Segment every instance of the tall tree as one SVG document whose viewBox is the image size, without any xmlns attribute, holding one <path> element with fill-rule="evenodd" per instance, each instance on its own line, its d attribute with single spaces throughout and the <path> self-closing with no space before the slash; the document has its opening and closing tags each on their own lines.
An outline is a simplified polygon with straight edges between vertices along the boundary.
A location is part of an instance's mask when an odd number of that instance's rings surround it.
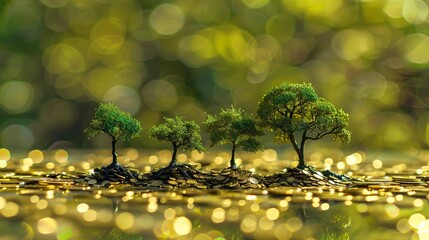
<svg viewBox="0 0 429 240">
<path fill-rule="evenodd" d="M 273 88 L 264 95 L 262 100 L 259 104 L 259 108 L 257 112 L 261 125 L 269 130 L 274 132 L 276 141 L 283 143 L 291 143 L 299 158 L 299 163 L 298 167 L 302 168 L 306 167 L 304 156 L 305 143 L 309 140 L 318 140 L 325 136 L 330 135 L 336 140 L 343 142 L 349 142 L 351 138 L 351 133 L 347 129 L 349 116 L 341 109 L 336 109 L 330 102 L 323 98 L 318 97 L 311 84 L 292 84 L 284 83 L 279 86 Z"/>
<path fill-rule="evenodd" d="M 172 158 L 169 164 L 168 168 L 175 167 L 177 164 L 177 155 L 178 149 L 182 147 L 184 150 L 189 151 L 196 150 L 200 152 L 204 151 L 201 140 L 200 127 L 193 121 L 184 121 L 182 117 L 169 118 L 165 117 L 165 122 L 149 129 L 149 136 L 159 141 L 165 141 L 170 142 L 173 146 L 173 151 Z"/>
<path fill-rule="evenodd" d="M 142 129 L 140 122 L 132 117 L 129 113 L 121 111 L 120 109 L 111 103 L 101 103 L 96 109 L 94 118 L 90 121 L 89 127 L 83 130 L 87 137 L 91 138 L 99 134 L 104 133 L 110 136 L 112 140 L 112 162 L 107 168 L 112 168 L 118 166 L 116 148 L 116 143 L 121 140 L 128 141 L 134 138 L 138 137 Z"/>
<path fill-rule="evenodd" d="M 256 122 L 250 117 L 246 115 L 244 111 L 239 108 L 237 109 L 232 106 L 227 109 L 222 109 L 218 115 L 207 115 L 207 120 L 203 123 L 206 125 L 208 133 L 210 134 L 211 146 L 212 146 L 230 143 L 232 145 L 232 149 L 230 163 L 230 168 L 234 169 L 238 168 L 235 161 L 235 150 L 240 147 L 249 152 L 254 152 L 262 149 L 262 144 L 254 137 L 263 135 L 263 132 L 257 128 Z"/>
</svg>

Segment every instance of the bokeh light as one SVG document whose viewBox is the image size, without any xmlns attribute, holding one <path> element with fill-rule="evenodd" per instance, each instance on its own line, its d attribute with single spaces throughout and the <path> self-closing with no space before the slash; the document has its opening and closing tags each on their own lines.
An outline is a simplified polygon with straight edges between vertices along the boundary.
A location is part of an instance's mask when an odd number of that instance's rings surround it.
<svg viewBox="0 0 429 240">
<path fill-rule="evenodd" d="M 175 219 L 173 224 L 174 230 L 177 234 L 183 236 L 183 235 L 187 235 L 191 232 L 192 228 L 192 224 L 190 220 L 186 217 L 182 216 L 183 217 L 177 217 L 179 218 Z"/>
<path fill-rule="evenodd" d="M 25 126 L 16 124 L 12 124 L 3 129 L 0 139 L 1 139 L 2 146 L 6 147 L 10 149 L 18 148 L 19 149 L 26 149 L 30 148 L 33 144 L 34 142 L 34 138 L 33 134 L 31 130 Z"/>
<path fill-rule="evenodd" d="M 176 33 L 182 29 L 185 21 L 185 17 L 181 9 L 175 5 L 171 4 L 163 4 L 156 7 L 152 12 L 149 18 L 149 22 L 156 32 L 162 35 L 171 35 Z"/>
<path fill-rule="evenodd" d="M 17 114 L 25 112 L 29 110 L 33 103 L 35 94 L 34 90 L 31 85 L 23 81 L 9 81 L 0 85 L 0 104 L 3 109 L 7 112 L 13 114 Z"/>
<path fill-rule="evenodd" d="M 394 0 L 372 1 L 291 1 L 239 0 L 231 3 L 220 0 L 203 1 L 193 0 L 171 0 L 160 2 L 132 0 L 81 2 L 69 0 L 7 1 L 0 5 L 0 44 L 4 51 L 0 52 L 0 144 L 11 149 L 45 149 L 53 145 L 66 142 L 75 146 L 104 146 L 103 137 L 87 141 L 80 131 L 87 125 L 99 101 L 112 102 L 139 119 L 146 128 L 161 121 L 163 116 L 183 115 L 200 123 L 205 119 L 205 113 L 214 113 L 234 103 L 254 115 L 263 93 L 282 82 L 311 82 L 319 94 L 350 113 L 350 128 L 353 134 L 351 146 L 373 149 L 383 148 L 409 150 L 429 147 L 429 100 L 428 93 L 429 39 L 427 30 L 429 13 L 427 1 L 419 0 L 401 1 Z M 144 137 L 133 142 L 134 146 L 152 147 L 157 145 Z M 269 147 L 276 147 L 266 137 Z"/>
<path fill-rule="evenodd" d="M 43 218 L 38 221 L 37 226 L 38 231 L 42 234 L 51 234 L 56 232 L 58 228 L 58 224 L 57 224 L 56 220 L 48 217 L 44 218 Z"/>
</svg>

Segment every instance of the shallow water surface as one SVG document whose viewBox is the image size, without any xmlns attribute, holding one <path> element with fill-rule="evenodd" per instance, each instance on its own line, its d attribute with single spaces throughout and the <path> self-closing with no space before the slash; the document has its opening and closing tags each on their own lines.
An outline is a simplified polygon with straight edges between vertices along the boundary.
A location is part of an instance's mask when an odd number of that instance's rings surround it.
<svg viewBox="0 0 429 240">
<path fill-rule="evenodd" d="M 0 153 L 0 184 L 0 239 L 193 239 L 197 240 L 214 239 L 422 239 L 429 239 L 429 209 L 427 201 L 429 175 L 427 166 L 428 154 L 422 151 L 409 154 L 387 153 L 377 154 L 353 153 L 348 155 L 337 151 L 313 151 L 310 156 L 310 163 L 320 169 L 329 168 L 333 171 L 349 175 L 360 180 L 350 187 L 284 187 L 242 190 L 225 190 L 177 189 L 163 190 L 119 184 L 108 187 L 77 186 L 72 177 L 81 172 L 90 172 L 92 168 L 109 162 L 109 151 L 71 151 L 57 150 L 49 152 L 34 151 L 10 156 L 4 149 Z M 242 163 L 242 168 L 267 174 L 274 173 L 294 164 L 293 153 L 268 150 L 261 153 L 244 155 L 244 159 L 253 159 Z M 168 162 L 169 151 L 151 152 L 141 152 L 134 149 L 122 151 L 120 162 L 147 172 Z M 202 170 L 219 169 L 227 166 L 227 153 L 218 152 L 205 155 L 195 153 L 179 155 L 180 162 L 195 162 Z"/>
</svg>

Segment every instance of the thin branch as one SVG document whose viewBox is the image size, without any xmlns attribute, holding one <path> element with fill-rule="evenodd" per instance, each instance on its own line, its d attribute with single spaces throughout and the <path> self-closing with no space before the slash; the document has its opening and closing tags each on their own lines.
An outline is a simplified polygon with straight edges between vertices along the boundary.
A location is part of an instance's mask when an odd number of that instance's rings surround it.
<svg viewBox="0 0 429 240">
<path fill-rule="evenodd" d="M 314 140 L 318 140 L 329 134 L 336 133 L 334 132 L 338 130 L 341 128 L 335 128 L 331 129 L 331 130 L 324 133 L 319 133 L 314 137 L 307 137 L 307 139 Z"/>
<path fill-rule="evenodd" d="M 288 114 L 281 111 L 278 109 L 277 108 L 277 112 L 281 114 L 282 116 L 289 117 L 286 115 Z M 289 112 L 287 109 L 286 107 L 286 111 Z"/>
</svg>

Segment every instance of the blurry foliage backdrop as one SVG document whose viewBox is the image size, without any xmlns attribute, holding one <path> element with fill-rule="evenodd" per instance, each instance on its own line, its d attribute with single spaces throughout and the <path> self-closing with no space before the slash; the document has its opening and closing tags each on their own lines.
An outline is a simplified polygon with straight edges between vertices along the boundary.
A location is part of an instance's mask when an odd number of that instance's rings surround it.
<svg viewBox="0 0 429 240">
<path fill-rule="evenodd" d="M 112 102 L 139 119 L 146 130 L 162 120 L 162 116 L 182 115 L 199 123 L 205 119 L 206 113 L 217 113 L 221 108 L 235 104 L 254 115 L 263 94 L 270 88 L 283 82 L 311 82 L 318 93 L 350 114 L 350 128 L 353 133 L 351 147 L 375 149 L 413 149 L 426 148 L 429 144 L 429 35 L 428 1 L 418 0 L 224 0 L 179 0 L 173 1 L 126 0 L 1 0 L 0 5 L 0 146 L 14 149 L 47 148 L 62 145 L 80 147 L 108 147 L 106 136 L 88 142 L 81 132 L 88 124 L 98 103 L 105 101 Z M 155 146 L 144 131 L 141 138 L 131 144 L 136 147 Z"/>
</svg>

